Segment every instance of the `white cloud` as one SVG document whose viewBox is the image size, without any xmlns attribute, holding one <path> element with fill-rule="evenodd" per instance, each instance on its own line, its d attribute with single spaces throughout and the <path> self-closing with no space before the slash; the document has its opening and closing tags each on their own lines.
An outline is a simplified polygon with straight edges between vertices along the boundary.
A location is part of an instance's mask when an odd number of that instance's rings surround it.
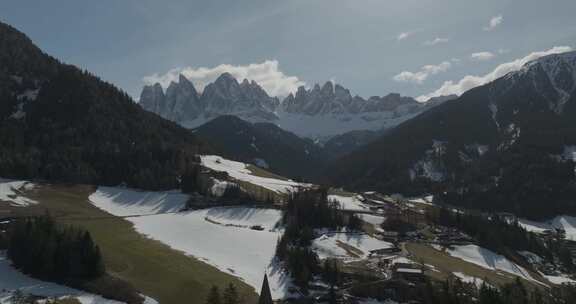
<svg viewBox="0 0 576 304">
<path fill-rule="evenodd" d="M 404 71 L 398 74 L 393 77 L 394 80 L 400 82 L 410 82 L 420 84 L 424 82 L 429 76 L 444 72 L 451 68 L 452 64 L 448 61 L 445 61 L 437 65 L 426 65 L 422 67 L 419 71 L 415 72 Z"/>
<path fill-rule="evenodd" d="M 246 79 L 253 80 L 261 86 L 269 95 L 282 97 L 296 91 L 298 87 L 306 84 L 295 76 L 286 76 L 279 68 L 279 62 L 276 60 L 267 60 L 263 62 L 245 65 L 235 65 L 223 64 L 211 68 L 201 67 L 197 68 L 191 67 L 175 68 L 162 75 L 155 74 L 144 77 L 143 80 L 146 84 L 160 83 L 165 89 L 172 81 L 177 82 L 180 73 L 191 81 L 199 92 L 203 90 L 205 86 L 214 81 L 223 73 L 228 72 L 239 81 Z"/>
<path fill-rule="evenodd" d="M 397 40 L 399 41 L 404 40 L 408 38 L 416 33 L 416 31 L 409 31 L 407 32 L 403 32 L 399 34 L 398 33 Z"/>
<path fill-rule="evenodd" d="M 496 57 L 496 56 L 494 53 L 486 51 L 482 52 L 477 52 L 470 55 L 470 57 L 472 60 L 479 61 L 487 61 L 492 59 Z"/>
<path fill-rule="evenodd" d="M 502 24 L 503 20 L 503 16 L 501 15 L 496 16 L 492 17 L 487 26 L 483 28 L 486 31 L 491 31 L 498 27 L 498 26 Z"/>
<path fill-rule="evenodd" d="M 573 50 L 572 47 L 564 46 L 556 47 L 547 50 L 538 52 L 534 52 L 522 58 L 509 62 L 498 65 L 493 71 L 483 76 L 477 76 L 469 75 L 456 82 L 452 81 L 447 81 L 437 90 L 429 94 L 418 97 L 417 100 L 422 102 L 434 97 L 450 95 L 460 95 L 471 89 L 485 84 L 495 80 L 511 72 L 520 70 L 526 63 L 547 55 L 567 52 Z"/>
<path fill-rule="evenodd" d="M 450 39 L 446 38 L 436 37 L 435 39 L 426 41 L 425 40 L 424 45 L 428 46 L 432 46 L 450 41 Z"/>
</svg>

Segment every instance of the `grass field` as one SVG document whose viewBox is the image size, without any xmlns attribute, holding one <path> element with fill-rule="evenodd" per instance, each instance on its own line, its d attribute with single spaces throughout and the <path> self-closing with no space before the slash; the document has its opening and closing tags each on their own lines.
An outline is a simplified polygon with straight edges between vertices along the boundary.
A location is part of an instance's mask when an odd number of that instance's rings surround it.
<svg viewBox="0 0 576 304">
<path fill-rule="evenodd" d="M 413 243 L 406 243 L 405 248 L 411 255 L 411 259 L 417 262 L 434 266 L 437 271 L 427 271 L 426 274 L 438 280 L 444 280 L 448 278 L 451 273 L 458 272 L 481 279 L 494 286 L 500 286 L 507 283 L 513 283 L 516 278 L 516 276 L 501 271 L 496 272 L 462 260 L 451 256 L 447 253 L 441 252 L 425 244 Z M 534 286 L 543 287 L 527 280 L 521 279 L 528 286 Z M 537 278 L 535 274 L 531 273 L 532 277 Z"/>
<path fill-rule="evenodd" d="M 104 256 L 108 272 L 131 283 L 142 293 L 155 299 L 164 304 L 204 303 L 209 289 L 213 285 L 217 285 L 223 288 L 227 283 L 234 283 L 248 302 L 255 302 L 257 296 L 253 288 L 235 277 L 222 272 L 207 264 L 174 250 L 163 244 L 141 235 L 134 230 L 131 223 L 121 218 L 112 216 L 91 205 L 88 201 L 88 197 L 95 189 L 91 186 L 41 185 L 27 195 L 31 198 L 37 200 L 41 204 L 26 208 L 7 207 L 0 204 L 3 213 L 9 212 L 16 216 L 21 215 L 36 215 L 50 212 L 59 222 L 81 226 L 90 232 L 100 247 Z"/>
</svg>

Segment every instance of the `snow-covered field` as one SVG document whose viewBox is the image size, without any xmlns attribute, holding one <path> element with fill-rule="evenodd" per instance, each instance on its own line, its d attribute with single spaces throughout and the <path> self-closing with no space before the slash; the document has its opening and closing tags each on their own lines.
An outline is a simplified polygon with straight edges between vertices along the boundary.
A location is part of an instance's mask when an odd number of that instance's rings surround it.
<svg viewBox="0 0 576 304">
<path fill-rule="evenodd" d="M 304 184 L 289 180 L 284 180 L 257 176 L 249 169 L 247 164 L 240 162 L 233 161 L 214 155 L 205 155 L 200 157 L 202 165 L 213 170 L 223 172 L 227 172 L 232 178 L 250 183 L 280 193 L 287 193 L 295 190 L 299 188 L 311 186 L 308 184 Z"/>
<path fill-rule="evenodd" d="M 1 179 L 0 177 L 0 203 L 7 202 L 12 206 L 19 207 L 24 207 L 32 205 L 38 203 L 35 201 L 20 195 L 24 192 L 30 190 L 34 188 L 34 184 L 26 181 L 20 181 Z"/>
<path fill-rule="evenodd" d="M 421 197 L 409 199 L 410 202 L 422 204 L 429 205 L 433 205 L 432 203 L 434 198 L 433 195 L 429 195 L 427 196 Z"/>
<path fill-rule="evenodd" d="M 364 221 L 373 225 L 378 226 L 383 223 L 383 222 L 385 219 L 385 217 L 376 215 L 362 214 L 360 214 L 360 218 Z"/>
<path fill-rule="evenodd" d="M 172 198 L 171 193 L 153 192 L 135 192 L 125 189 L 106 188 L 103 196 L 101 189 L 89 197 L 93 204 L 107 212 L 117 216 L 140 214 L 145 216 L 125 218 L 133 223 L 136 230 L 140 233 L 194 257 L 242 279 L 259 291 L 262 283 L 264 271 L 268 271 L 270 287 L 274 298 L 283 298 L 291 284 L 289 278 L 272 263 L 277 241 L 281 235 L 281 230 L 272 230 L 281 218 L 281 210 L 241 207 L 221 207 L 177 213 L 162 213 L 168 211 L 176 211 L 180 209 L 178 196 Z M 242 227 L 224 226 L 227 224 L 249 227 L 255 225 L 260 225 L 266 228 L 263 232 Z M 161 207 L 162 200 L 169 206 Z M 212 224 L 209 220 L 217 222 Z"/>
<path fill-rule="evenodd" d="M 537 233 L 541 233 L 546 230 L 549 230 L 555 228 L 561 228 L 565 230 L 566 234 L 566 239 L 576 241 L 576 217 L 563 215 L 555 217 L 551 220 L 544 222 L 538 222 L 532 221 L 525 219 L 520 219 L 519 223 L 525 230 Z"/>
<path fill-rule="evenodd" d="M 333 201 L 337 201 L 341 206 L 343 210 L 358 211 L 365 211 L 369 210 L 369 207 L 364 204 L 361 200 L 361 196 L 359 195 L 348 196 L 336 195 L 332 194 L 334 195 L 328 195 L 328 200 Z"/>
<path fill-rule="evenodd" d="M 255 225 L 263 226 L 266 230 L 276 229 L 279 224 L 282 215 L 280 210 L 272 209 L 255 208 L 235 207 L 217 207 L 213 208 L 210 208 L 206 214 L 206 219 L 226 225 L 233 225 L 249 227 Z"/>
<path fill-rule="evenodd" d="M 148 192 L 125 188 L 105 187 L 100 186 L 94 193 L 89 196 L 91 203 L 97 207 L 117 216 L 147 215 L 151 214 L 170 213 L 177 212 L 183 209 L 189 196 L 176 191 L 158 192 Z"/>
<path fill-rule="evenodd" d="M 447 252 L 452 256 L 477 265 L 490 270 L 498 270 L 512 274 L 531 281 L 535 281 L 525 269 L 509 260 L 503 256 L 493 252 L 490 250 L 474 245 L 464 245 L 460 246 L 456 246 L 452 249 L 448 249 Z"/>
<path fill-rule="evenodd" d="M 576 280 L 574 280 L 564 276 L 554 276 L 544 275 L 544 279 L 545 278 L 552 283 L 557 285 L 566 284 L 576 284 Z"/>
<path fill-rule="evenodd" d="M 103 297 L 53 283 L 46 282 L 31 278 L 21 273 L 12 267 L 10 262 L 4 255 L 0 254 L 0 304 L 11 303 L 10 299 L 14 291 L 19 290 L 23 293 L 44 297 L 55 298 L 69 297 L 78 299 L 83 304 L 117 304 L 122 303 L 117 301 L 105 299 Z M 148 304 L 157 303 L 149 298 Z"/>
<path fill-rule="evenodd" d="M 339 233 L 327 233 L 315 239 L 312 244 L 312 247 L 321 259 L 330 258 L 355 259 L 368 257 L 371 250 L 389 248 L 393 247 L 393 244 L 374 238 L 366 234 L 338 232 Z"/>
</svg>

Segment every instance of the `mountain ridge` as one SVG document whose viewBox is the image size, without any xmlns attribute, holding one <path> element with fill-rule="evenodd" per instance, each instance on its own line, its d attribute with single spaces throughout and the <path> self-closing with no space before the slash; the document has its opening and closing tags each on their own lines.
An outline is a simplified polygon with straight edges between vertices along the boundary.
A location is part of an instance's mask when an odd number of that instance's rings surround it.
<svg viewBox="0 0 576 304">
<path fill-rule="evenodd" d="M 24 34 L 9 25 L 0 22 L 0 108 L 0 170 L 5 178 L 31 179 L 92 184 L 113 185 L 126 184 L 130 186 L 153 190 L 178 188 L 180 175 L 198 152 L 211 150 L 206 143 L 199 140 L 187 130 L 170 121 L 144 110 L 123 91 L 91 74 L 73 66 L 64 64 L 43 52 Z"/>
<path fill-rule="evenodd" d="M 576 145 L 576 122 L 572 118 L 576 116 L 576 52 L 557 55 L 551 55 L 526 64 L 520 71 L 510 73 L 486 85 L 472 89 L 457 99 L 446 102 L 396 127 L 366 146 L 338 160 L 338 166 L 332 166 L 329 174 L 337 184 L 365 190 L 377 190 L 390 193 L 401 192 L 409 194 L 434 193 L 440 201 L 465 207 L 508 211 L 531 217 L 539 217 L 559 212 L 575 213 L 576 209 L 570 198 L 575 192 L 574 159 L 565 157 L 567 149 Z M 539 200 L 550 202 L 545 206 L 538 204 Z"/>
<path fill-rule="evenodd" d="M 316 139 L 330 137 L 352 131 L 363 130 L 378 130 L 392 127 L 452 97 L 437 98 L 425 103 L 421 103 L 410 97 L 404 97 L 394 92 L 383 97 L 374 96 L 367 99 L 352 95 L 349 90 L 330 81 L 321 86 L 317 84 L 310 89 L 300 86 L 296 92 L 290 94 L 282 100 L 276 97 L 271 97 L 254 81 L 245 80 L 238 82 L 230 73 L 223 73 L 214 82 L 207 85 L 201 94 L 188 92 L 197 90 L 185 89 L 193 85 L 181 74 L 178 83 L 172 82 L 165 92 L 159 83 L 143 87 L 139 103 L 142 107 L 189 128 L 195 128 L 220 115 L 234 115 L 251 122 L 265 122 L 274 123 L 283 128 L 300 136 Z M 168 91 L 176 93 L 168 95 Z"/>
</svg>

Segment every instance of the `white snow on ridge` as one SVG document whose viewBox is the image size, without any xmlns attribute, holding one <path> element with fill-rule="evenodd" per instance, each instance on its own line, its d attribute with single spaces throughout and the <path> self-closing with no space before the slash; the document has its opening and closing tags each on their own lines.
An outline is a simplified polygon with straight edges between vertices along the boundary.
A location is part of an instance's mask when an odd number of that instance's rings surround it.
<svg viewBox="0 0 576 304">
<path fill-rule="evenodd" d="M 389 248 L 393 247 L 393 244 L 374 238 L 366 234 L 338 232 L 339 233 L 330 233 L 322 235 L 313 241 L 312 247 L 321 259 L 330 258 L 338 258 L 349 259 L 366 258 L 372 250 Z M 353 247 L 354 254 L 352 254 L 338 244 L 343 244 L 347 247 Z"/>
<path fill-rule="evenodd" d="M 11 206 L 20 207 L 25 207 L 39 203 L 34 200 L 32 200 L 21 195 L 24 191 L 33 189 L 35 185 L 32 183 L 25 181 L 18 181 L 2 179 L 0 177 L 0 204 L 4 202 L 8 202 Z"/>
<path fill-rule="evenodd" d="M 472 283 L 476 285 L 478 287 L 483 286 L 481 285 L 485 282 L 483 280 L 472 276 L 470 276 L 460 272 L 454 272 L 453 274 L 457 277 L 463 282 L 468 283 Z"/>
<path fill-rule="evenodd" d="M 233 178 L 243 181 L 248 182 L 279 193 L 288 193 L 302 187 L 307 187 L 311 185 L 307 184 L 303 184 L 291 180 L 283 180 L 257 176 L 253 174 L 245 163 L 228 160 L 219 156 L 213 155 L 204 155 L 200 157 L 202 165 L 213 170 L 221 172 L 226 172 Z"/>
<path fill-rule="evenodd" d="M 357 211 L 364 211 L 369 210 L 369 207 L 365 205 L 362 201 L 362 196 L 358 195 L 351 196 L 333 195 L 328 195 L 328 200 L 331 201 L 337 201 L 342 206 L 340 207 L 344 210 Z"/>
<path fill-rule="evenodd" d="M 557 285 L 566 284 L 576 284 L 576 280 L 571 279 L 567 277 L 561 276 L 554 276 L 544 275 L 545 278 L 552 283 Z"/>
<path fill-rule="evenodd" d="M 527 280 L 534 281 L 536 282 L 525 269 L 509 260 L 503 256 L 481 247 L 474 245 L 463 245 L 461 246 L 456 246 L 452 249 L 448 249 L 447 252 L 452 256 L 477 265 L 484 268 L 492 270 L 499 270 L 518 276 Z"/>
<path fill-rule="evenodd" d="M 0 255 L 0 304 L 11 303 L 10 298 L 14 291 L 19 290 L 25 294 L 30 294 L 45 297 L 56 298 L 69 297 L 78 299 L 83 304 L 120 304 L 121 302 L 106 299 L 100 296 L 88 293 L 64 286 L 52 283 L 41 281 L 27 276 L 21 273 L 12 267 L 10 262 L 4 255 Z M 156 301 L 148 303 L 152 304 Z"/>
<path fill-rule="evenodd" d="M 576 146 L 565 146 L 564 149 L 564 157 L 566 160 L 570 160 L 576 162 Z"/>
<path fill-rule="evenodd" d="M 206 214 L 207 219 L 226 225 L 234 225 L 250 227 L 251 226 L 258 225 L 263 227 L 268 230 L 277 228 L 282 217 L 282 213 L 281 210 L 275 209 L 253 208 L 239 207 L 217 207 L 213 208 L 210 208 Z"/>
<path fill-rule="evenodd" d="M 549 221 L 544 222 L 540 222 L 532 221 L 524 219 L 519 219 L 518 223 L 525 229 L 529 231 L 537 233 L 541 233 L 547 230 L 551 230 L 555 228 L 560 228 L 565 230 L 566 234 L 566 239 L 576 241 L 576 217 L 569 216 L 565 215 L 561 215 L 556 217 Z"/>
<path fill-rule="evenodd" d="M 363 214 L 361 214 L 359 215 L 362 220 L 370 224 L 377 226 L 381 225 L 384 222 L 385 218 L 385 217 L 377 215 Z"/>
<path fill-rule="evenodd" d="M 434 197 L 433 195 L 429 195 L 427 196 L 421 197 L 409 199 L 410 202 L 422 204 L 429 205 L 433 205 L 433 201 Z"/>
<path fill-rule="evenodd" d="M 154 214 L 178 212 L 184 208 L 189 196 L 178 191 L 158 192 L 149 192 L 132 189 L 111 187 L 98 187 L 98 189 L 92 194 L 89 197 L 90 202 L 97 207 L 117 216 L 149 215 Z"/>
<path fill-rule="evenodd" d="M 211 194 L 215 196 L 219 197 L 223 196 L 227 188 L 227 187 L 237 185 L 237 184 L 230 182 L 226 181 L 222 181 L 215 178 L 212 178 L 213 184 L 211 188 L 210 189 Z"/>
</svg>

